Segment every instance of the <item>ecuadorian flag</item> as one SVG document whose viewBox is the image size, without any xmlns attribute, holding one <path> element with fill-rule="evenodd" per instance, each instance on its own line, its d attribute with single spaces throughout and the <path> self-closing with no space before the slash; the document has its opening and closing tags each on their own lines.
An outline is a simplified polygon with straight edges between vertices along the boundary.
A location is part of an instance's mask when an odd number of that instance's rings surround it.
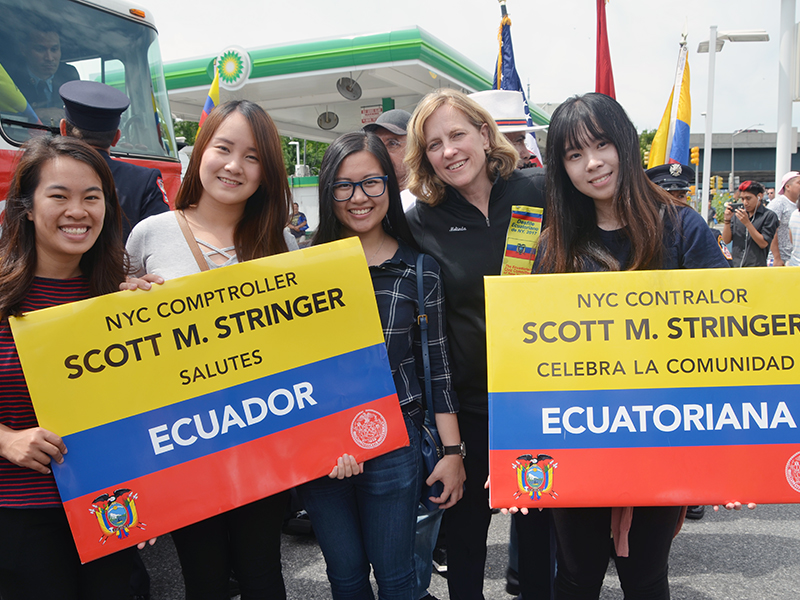
<svg viewBox="0 0 800 600">
<path fill-rule="evenodd" d="M 199 120 L 198 132 L 203 125 L 206 119 L 215 107 L 219 105 L 220 101 L 219 94 L 219 73 L 215 60 L 214 67 L 214 77 Z"/>
<path fill-rule="evenodd" d="M 670 163 L 689 164 L 690 146 L 689 142 L 691 114 L 690 83 L 690 71 L 688 61 L 688 52 L 685 40 L 681 45 L 674 86 L 658 129 L 651 147 L 648 164 L 648 168 Z M 674 100 L 676 95 L 678 99 L 676 104 Z"/>
</svg>

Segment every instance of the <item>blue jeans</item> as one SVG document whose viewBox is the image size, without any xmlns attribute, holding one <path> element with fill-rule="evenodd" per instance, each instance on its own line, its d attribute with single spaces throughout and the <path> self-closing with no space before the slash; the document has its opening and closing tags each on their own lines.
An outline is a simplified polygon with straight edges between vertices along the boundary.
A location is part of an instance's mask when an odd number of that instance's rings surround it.
<svg viewBox="0 0 800 600">
<path fill-rule="evenodd" d="M 424 505 L 419 503 L 416 521 L 416 532 L 414 553 L 415 557 L 416 584 L 415 599 L 419 600 L 427 595 L 432 575 L 432 555 L 438 536 L 443 516 L 445 511 L 441 509 L 427 510 Z"/>
<path fill-rule="evenodd" d="M 415 424 L 406 415 L 405 422 L 411 445 L 367 461 L 362 474 L 341 480 L 323 477 L 303 485 L 299 489 L 304 505 L 312 520 L 315 533 L 326 561 L 328 578 L 334 600 L 374 600 L 369 577 L 372 564 L 381 600 L 415 600 L 414 545 L 417 506 L 421 489 L 421 468 L 420 435 Z"/>
</svg>

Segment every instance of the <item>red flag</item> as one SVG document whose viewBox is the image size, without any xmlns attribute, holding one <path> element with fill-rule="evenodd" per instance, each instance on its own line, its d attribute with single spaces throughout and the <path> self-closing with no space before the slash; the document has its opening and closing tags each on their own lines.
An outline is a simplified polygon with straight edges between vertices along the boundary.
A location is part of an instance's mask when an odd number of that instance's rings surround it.
<svg viewBox="0 0 800 600">
<path fill-rule="evenodd" d="M 608 41 L 606 21 L 605 6 L 606 0 L 597 0 L 597 39 L 596 62 L 596 92 L 605 94 L 615 99 L 615 89 Z"/>
</svg>

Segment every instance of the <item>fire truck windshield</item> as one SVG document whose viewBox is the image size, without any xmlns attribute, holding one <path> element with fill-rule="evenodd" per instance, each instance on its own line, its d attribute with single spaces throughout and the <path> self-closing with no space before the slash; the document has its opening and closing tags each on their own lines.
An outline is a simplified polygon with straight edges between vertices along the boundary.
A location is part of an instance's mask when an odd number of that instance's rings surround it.
<svg viewBox="0 0 800 600">
<path fill-rule="evenodd" d="M 94 0 L 91 5 L 69 0 L 0 0 L 0 103 L 0 146 L 16 148 L 32 136 L 46 130 L 56 133 L 65 112 L 57 89 L 65 82 L 76 79 L 99 81 L 118 88 L 129 97 L 131 105 L 121 116 L 121 139 L 112 150 L 114 154 L 135 157 L 177 157 L 157 34 L 150 24 L 130 15 L 118 0 Z"/>
</svg>

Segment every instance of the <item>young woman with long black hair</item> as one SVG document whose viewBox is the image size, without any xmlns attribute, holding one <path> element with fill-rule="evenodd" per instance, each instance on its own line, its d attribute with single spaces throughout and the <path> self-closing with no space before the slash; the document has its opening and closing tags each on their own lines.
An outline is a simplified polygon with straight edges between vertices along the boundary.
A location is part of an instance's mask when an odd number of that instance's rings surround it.
<svg viewBox="0 0 800 600">
<path fill-rule="evenodd" d="M 642 170 L 637 132 L 621 105 L 604 94 L 592 93 L 568 99 L 554 112 L 548 132 L 546 206 L 547 224 L 533 271 L 551 273 L 690 268 L 728 268 L 728 263 L 701 215 L 651 182 Z M 610 556 L 614 556 L 625 599 L 669 599 L 668 558 L 672 540 L 685 514 L 685 507 L 664 507 L 552 509 L 557 541 L 556 600 L 598 599 Z M 741 504 L 731 502 L 725 508 L 741 508 Z"/>
<path fill-rule="evenodd" d="M 26 142 L 9 189 L 0 245 L 0 532 L 0 596 L 6 600 L 56 598 L 77 599 L 131 598 L 130 581 L 133 548 L 81 565 L 51 469 L 51 464 L 69 461 L 66 445 L 56 432 L 39 428 L 7 317 L 114 292 L 126 276 L 126 258 L 122 238 L 121 218 L 112 175 L 102 156 L 83 142 L 71 138 L 43 136 Z"/>
<path fill-rule="evenodd" d="M 354 236 L 360 239 L 370 271 L 383 328 L 389 361 L 411 445 L 359 464 L 349 454 L 340 458 L 329 476 L 301 485 L 301 494 L 326 560 L 328 576 L 334 600 L 374 598 L 369 578 L 371 564 L 377 581 L 380 599 L 416 600 L 413 559 L 414 538 L 421 480 L 420 428 L 425 417 L 421 408 L 423 368 L 417 314 L 428 314 L 432 393 L 437 426 L 445 448 L 458 448 L 461 440 L 456 415 L 458 405 L 452 390 L 446 344 L 443 295 L 438 263 L 430 256 L 423 258 L 425 307 L 418 307 L 416 260 L 419 253 L 404 216 L 399 187 L 388 151 L 376 134 L 357 132 L 340 136 L 325 152 L 320 173 L 320 224 L 312 243 L 317 244 Z M 444 484 L 444 492 L 434 500 L 446 509 L 459 501 L 465 476 L 461 457 L 455 453 L 444 456 L 428 479 L 429 485 L 438 480 Z"/>
</svg>

